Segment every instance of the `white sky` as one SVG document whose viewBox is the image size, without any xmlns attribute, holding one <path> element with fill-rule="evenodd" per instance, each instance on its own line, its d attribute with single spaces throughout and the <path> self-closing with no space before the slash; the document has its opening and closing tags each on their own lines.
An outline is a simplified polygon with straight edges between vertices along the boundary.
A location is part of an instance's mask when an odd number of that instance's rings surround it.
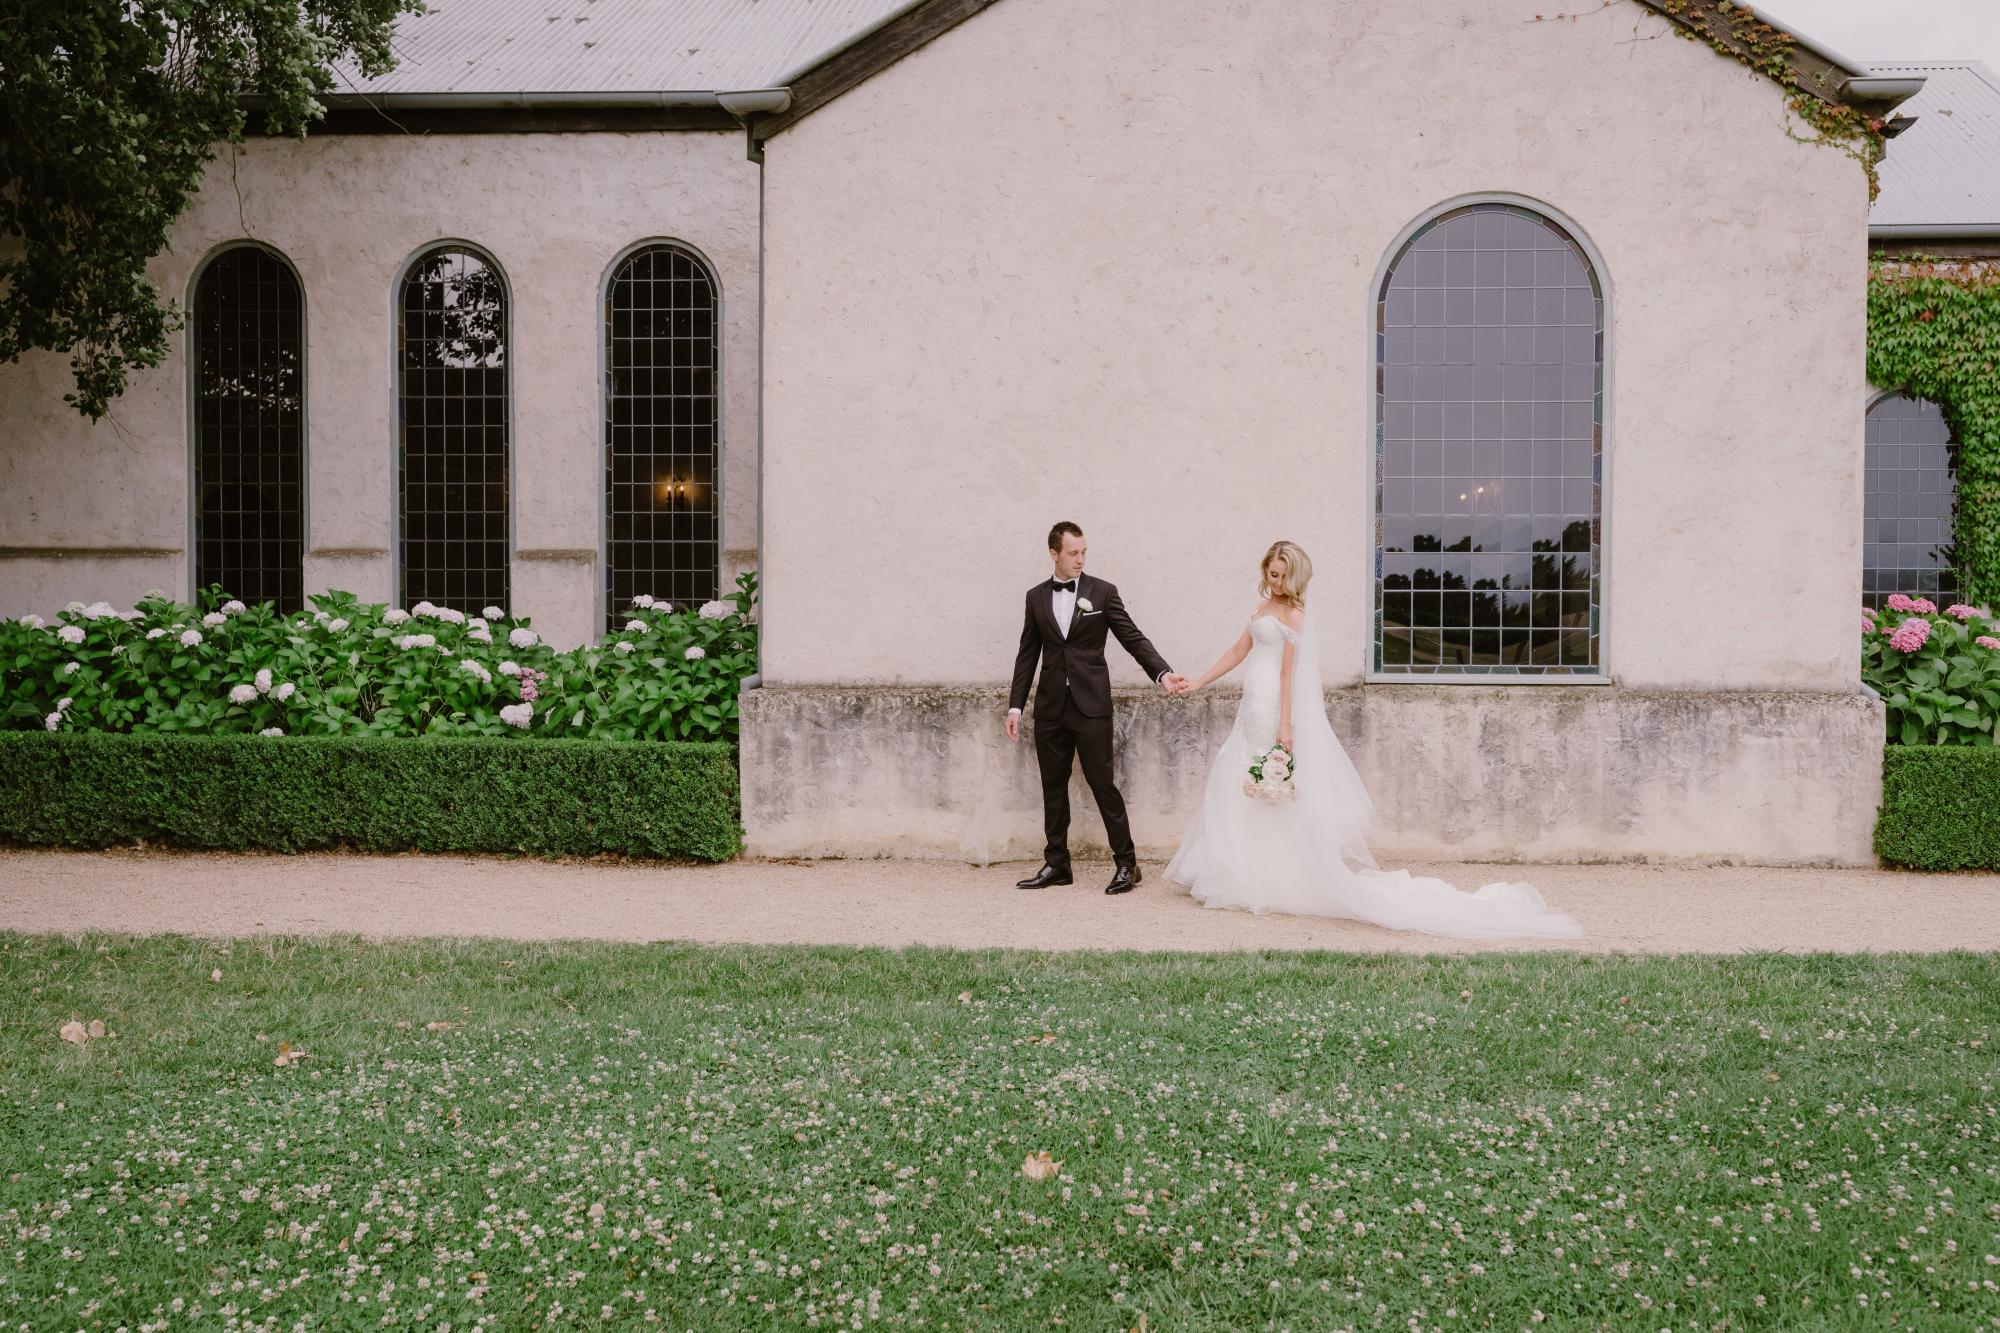
<svg viewBox="0 0 2000 1333">
<path fill-rule="evenodd" d="M 1770 0 L 1754 0 L 1753 9 L 1773 25 L 1795 29 L 1839 54 L 1864 64 L 1943 59 L 1974 59 L 2000 71 L 2000 0 Z"/>
</svg>

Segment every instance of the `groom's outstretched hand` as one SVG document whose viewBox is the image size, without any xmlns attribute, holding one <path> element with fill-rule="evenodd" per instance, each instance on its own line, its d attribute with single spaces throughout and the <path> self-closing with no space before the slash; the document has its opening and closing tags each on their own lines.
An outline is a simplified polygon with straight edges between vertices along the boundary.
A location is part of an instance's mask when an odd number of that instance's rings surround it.
<svg viewBox="0 0 2000 1333">
<path fill-rule="evenodd" d="M 1178 695 L 1189 691 L 1192 687 L 1186 677 L 1176 673 L 1166 673 L 1161 679 L 1160 683 L 1165 692 L 1170 695 Z"/>
</svg>

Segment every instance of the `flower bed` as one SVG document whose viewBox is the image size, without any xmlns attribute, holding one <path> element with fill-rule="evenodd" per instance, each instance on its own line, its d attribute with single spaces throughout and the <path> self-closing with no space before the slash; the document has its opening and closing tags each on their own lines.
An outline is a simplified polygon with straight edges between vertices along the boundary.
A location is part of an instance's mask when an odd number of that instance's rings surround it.
<svg viewBox="0 0 2000 1333">
<path fill-rule="evenodd" d="M 732 747 L 723 743 L 631 743 L 468 736 L 413 740 L 368 735 L 291 737 L 279 745 L 253 736 L 95 733 L 55 734 L 39 730 L 0 732 L 0 840 L 25 845 L 99 847 L 145 841 L 197 848 L 295 850 L 347 847 L 368 851 L 515 851 L 543 855 L 616 854 L 725 861 L 741 850 L 740 807 Z"/>
<path fill-rule="evenodd" d="M 213 589 L 202 607 L 150 595 L 130 611 L 73 602 L 52 625 L 33 615 L 0 623 L 0 730 L 247 734 L 268 738 L 339 735 L 532 737 L 621 741 L 695 740 L 732 742 L 738 737 L 738 687 L 756 664 L 755 574 L 744 574 L 729 598 L 682 609 L 642 596 L 628 609 L 623 629 L 602 642 L 559 653 L 545 645 L 527 621 L 490 606 L 477 615 L 424 602 L 407 610 L 362 602 L 337 590 L 312 597 L 314 611 L 283 616 L 267 603 L 252 608 Z"/>
<path fill-rule="evenodd" d="M 2000 629 L 1987 612 L 1959 603 L 1939 610 L 1931 600 L 1894 594 L 1883 613 L 1862 610 L 1862 678 L 1884 699 L 1890 744 L 1994 746 L 2000 711 Z"/>
</svg>

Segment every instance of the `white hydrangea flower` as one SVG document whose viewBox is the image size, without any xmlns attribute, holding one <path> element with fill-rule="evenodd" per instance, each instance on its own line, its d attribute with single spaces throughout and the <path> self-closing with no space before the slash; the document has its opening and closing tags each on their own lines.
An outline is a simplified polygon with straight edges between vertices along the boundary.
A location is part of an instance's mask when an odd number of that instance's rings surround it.
<svg viewBox="0 0 2000 1333">
<path fill-rule="evenodd" d="M 442 644 L 438 644 L 435 649 L 440 655 L 449 657 L 455 655 L 452 649 L 447 646 Z"/>
<path fill-rule="evenodd" d="M 732 612 L 733 608 L 727 603 L 720 601 L 709 601 L 700 606 L 698 614 L 700 618 L 716 620 L 728 617 Z"/>
<path fill-rule="evenodd" d="M 344 631 L 348 626 L 349 622 L 344 618 L 333 618 L 326 623 L 326 627 L 329 632 L 336 633 Z"/>
<path fill-rule="evenodd" d="M 44 718 L 45 729 L 52 732 L 58 729 L 63 719 L 63 714 L 59 712 L 52 712 Z"/>
<path fill-rule="evenodd" d="M 509 725 L 524 729 L 530 725 L 533 715 L 533 704 L 522 702 L 502 707 L 499 711 L 500 720 Z"/>
<path fill-rule="evenodd" d="M 654 602 L 653 609 L 663 614 L 671 614 L 673 610 L 672 605 L 666 601 L 662 600 Z"/>
<path fill-rule="evenodd" d="M 19 618 L 17 624 L 30 629 L 39 630 L 45 627 L 46 622 L 38 615 L 30 614 Z"/>
<path fill-rule="evenodd" d="M 490 645 L 493 641 L 490 631 L 484 625 L 468 631 L 467 638 L 478 643 Z"/>
<path fill-rule="evenodd" d="M 205 614 L 202 619 L 203 625 L 211 628 L 222 625 L 227 620 L 227 616 L 218 611 Z"/>
<path fill-rule="evenodd" d="M 614 645 L 615 651 L 621 654 L 631 654 L 635 649 L 635 645 L 629 641 L 619 641 Z"/>
<path fill-rule="evenodd" d="M 484 629 L 488 628 L 488 621 L 483 617 L 478 617 L 474 616 L 467 619 L 466 623 L 468 630 Z"/>
<path fill-rule="evenodd" d="M 114 616 L 118 613 L 109 603 L 100 601 L 86 606 L 81 613 L 86 619 L 95 620 Z"/>
<path fill-rule="evenodd" d="M 263 729 L 259 734 L 264 737 L 282 737 L 285 733 L 283 728 L 274 726 Z"/>
<path fill-rule="evenodd" d="M 438 609 L 434 604 L 427 600 L 422 600 L 411 609 L 411 614 L 418 617 L 433 616 L 437 613 Z"/>
<path fill-rule="evenodd" d="M 650 626 L 642 620 L 633 619 L 628 621 L 624 628 L 626 632 L 644 633 L 650 631 Z"/>
<path fill-rule="evenodd" d="M 70 625 L 62 625 L 57 632 L 62 642 L 74 645 L 82 642 L 85 636 L 85 632 L 81 627 Z"/>
<path fill-rule="evenodd" d="M 147 640 L 154 640 L 164 636 L 168 631 L 157 627 L 148 631 L 145 636 Z"/>
<path fill-rule="evenodd" d="M 404 650 L 410 650 L 415 648 L 435 646 L 435 637 L 429 633 L 403 635 L 394 641 L 397 647 Z"/>
<path fill-rule="evenodd" d="M 482 610 L 482 615 L 489 619 L 504 619 L 506 614 L 503 608 L 496 606 L 487 606 Z"/>
<path fill-rule="evenodd" d="M 244 602 L 235 599 L 231 599 L 222 604 L 221 611 L 230 615 L 239 614 L 248 610 Z"/>
<path fill-rule="evenodd" d="M 460 664 L 462 669 L 485 684 L 492 684 L 492 679 L 490 672 L 474 659 L 463 659 Z"/>
<path fill-rule="evenodd" d="M 700 645 L 692 645 L 686 649 L 684 656 L 688 660 L 703 660 L 706 656 L 705 650 Z"/>
<path fill-rule="evenodd" d="M 650 608 L 654 606 L 654 598 L 649 594 L 640 593 L 634 596 L 631 601 L 632 606 L 643 608 Z"/>
<path fill-rule="evenodd" d="M 271 671 L 267 668 L 258 670 L 254 679 L 255 689 L 258 694 L 266 694 L 271 691 L 273 684 L 273 676 Z"/>
<path fill-rule="evenodd" d="M 118 618 L 128 623 L 143 618 L 145 614 L 142 610 L 133 609 L 118 613 Z"/>
<path fill-rule="evenodd" d="M 189 628 L 180 635 L 179 641 L 183 646 L 190 647 L 199 646 L 203 641 L 203 637 L 199 631 Z"/>
<path fill-rule="evenodd" d="M 533 646 L 538 642 L 538 637 L 533 630 L 523 627 L 517 627 L 510 632 L 508 639 L 510 646 L 521 649 Z"/>
<path fill-rule="evenodd" d="M 70 601 L 64 605 L 64 612 L 72 614 L 78 614 L 85 611 L 85 605 L 79 601 Z"/>
<path fill-rule="evenodd" d="M 68 710 L 73 703 L 73 699 L 67 696 L 60 699 L 56 706 L 57 712 L 63 712 Z"/>
<path fill-rule="evenodd" d="M 296 690 L 296 685 L 292 682 L 286 682 L 277 686 L 273 693 L 273 697 L 282 702 L 288 700 Z"/>
<path fill-rule="evenodd" d="M 80 662 L 72 660 L 62 668 L 61 674 L 66 677 L 73 675 L 80 670 L 81 666 Z"/>
<path fill-rule="evenodd" d="M 466 622 L 467 618 L 463 612 L 448 608 L 441 608 L 436 612 L 437 617 L 449 623 L 462 624 Z"/>
<path fill-rule="evenodd" d="M 229 699 L 232 704 L 239 705 L 246 705 L 254 701 L 258 696 L 258 691 L 253 684 L 241 683 L 232 687 L 229 693 Z"/>
<path fill-rule="evenodd" d="M 322 609 L 315 609 L 312 614 L 312 619 L 316 622 L 323 623 L 330 619 L 329 614 Z"/>
<path fill-rule="evenodd" d="M 511 659 L 500 662 L 497 667 L 498 672 L 504 676 L 514 677 L 520 675 L 521 667 Z"/>
<path fill-rule="evenodd" d="M 383 614 L 383 623 L 387 625 L 399 625 L 410 619 L 410 613 L 401 609 L 391 609 Z"/>
</svg>

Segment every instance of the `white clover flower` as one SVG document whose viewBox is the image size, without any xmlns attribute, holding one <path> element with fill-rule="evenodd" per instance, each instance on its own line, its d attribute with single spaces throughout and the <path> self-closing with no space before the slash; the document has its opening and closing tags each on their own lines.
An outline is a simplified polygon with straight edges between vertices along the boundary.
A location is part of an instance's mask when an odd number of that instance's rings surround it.
<svg viewBox="0 0 2000 1333">
<path fill-rule="evenodd" d="M 246 705 L 254 701 L 258 696 L 258 692 L 255 686 L 251 684 L 239 683 L 231 688 L 228 696 L 231 703 L 237 705 Z"/>
<path fill-rule="evenodd" d="M 164 636 L 168 631 L 157 627 L 147 631 L 145 638 L 150 641 Z"/>
<path fill-rule="evenodd" d="M 538 637 L 535 632 L 525 627 L 517 627 L 510 632 L 508 639 L 510 646 L 521 649 L 533 646 L 538 642 Z"/>
<path fill-rule="evenodd" d="M 715 620 L 726 618 L 732 613 L 732 607 L 727 603 L 720 601 L 709 601 L 700 606 L 698 614 L 700 618 Z"/>
<path fill-rule="evenodd" d="M 198 630 L 187 629 L 180 636 L 179 641 L 183 646 L 190 647 L 199 646 L 203 641 L 203 637 Z"/>
<path fill-rule="evenodd" d="M 383 613 L 383 623 L 389 625 L 399 625 L 410 619 L 410 613 L 401 609 L 392 609 Z"/>
<path fill-rule="evenodd" d="M 39 615 L 29 614 L 19 618 L 17 624 L 30 629 L 39 630 L 45 627 L 45 621 Z"/>
<path fill-rule="evenodd" d="M 219 626 L 226 622 L 227 616 L 220 612 L 210 612 L 203 616 L 202 621 L 203 625 L 211 628 Z"/>
<path fill-rule="evenodd" d="M 225 602 L 220 609 L 223 613 L 231 615 L 243 613 L 247 610 L 246 604 L 239 600 L 232 599 Z"/>
<path fill-rule="evenodd" d="M 692 645 L 686 649 L 684 656 L 688 660 L 703 660 L 706 656 L 705 650 L 700 645 Z"/>
<path fill-rule="evenodd" d="M 274 726 L 263 729 L 259 734 L 264 737 L 282 737 L 285 733 L 283 728 Z"/>
<path fill-rule="evenodd" d="M 438 609 L 433 603 L 427 600 L 422 600 L 411 609 L 411 614 L 418 617 L 433 616 L 437 613 Z"/>
<path fill-rule="evenodd" d="M 640 593 L 634 596 L 631 600 L 632 606 L 643 608 L 650 608 L 654 606 L 654 598 L 649 594 Z"/>
<path fill-rule="evenodd" d="M 81 666 L 80 662 L 72 660 L 63 667 L 61 674 L 66 677 L 73 675 L 80 670 Z"/>
<path fill-rule="evenodd" d="M 506 724 L 519 728 L 525 729 L 530 725 L 533 715 L 533 704 L 522 702 L 502 707 L 499 711 L 500 719 Z"/>
<path fill-rule="evenodd" d="M 633 619 L 628 621 L 624 628 L 626 632 L 644 633 L 649 632 L 651 627 L 643 620 Z"/>
<path fill-rule="evenodd" d="M 62 625 L 57 632 L 62 642 L 74 645 L 82 642 L 85 636 L 84 630 L 80 627 L 69 625 Z"/>
<path fill-rule="evenodd" d="M 492 679 L 491 675 L 484 666 L 472 659 L 463 659 L 460 664 L 462 669 L 485 684 L 492 684 Z"/>
<path fill-rule="evenodd" d="M 328 632 L 337 633 L 344 631 L 348 626 L 349 622 L 343 618 L 334 618 L 325 623 Z"/>
<path fill-rule="evenodd" d="M 52 732 L 58 729 L 63 719 L 63 715 L 60 711 L 47 714 L 44 720 L 45 729 Z"/>
<path fill-rule="evenodd" d="M 271 671 L 267 668 L 258 670 L 254 679 L 255 690 L 259 694 L 266 694 L 271 691 L 273 684 L 273 676 Z"/>
<path fill-rule="evenodd" d="M 501 619 L 505 618 L 506 613 L 503 608 L 496 606 L 486 606 L 482 612 L 483 616 L 490 619 Z"/>
<path fill-rule="evenodd" d="M 635 649 L 635 645 L 629 641 L 619 641 L 614 646 L 615 651 L 622 654 L 631 654 Z"/>
<path fill-rule="evenodd" d="M 467 631 L 467 639 L 478 643 L 490 645 L 493 641 L 490 631 L 484 625 Z"/>
<path fill-rule="evenodd" d="M 65 604 L 64 609 L 65 613 L 76 614 L 83 613 L 86 609 L 84 604 L 79 601 L 71 601 Z"/>
</svg>

